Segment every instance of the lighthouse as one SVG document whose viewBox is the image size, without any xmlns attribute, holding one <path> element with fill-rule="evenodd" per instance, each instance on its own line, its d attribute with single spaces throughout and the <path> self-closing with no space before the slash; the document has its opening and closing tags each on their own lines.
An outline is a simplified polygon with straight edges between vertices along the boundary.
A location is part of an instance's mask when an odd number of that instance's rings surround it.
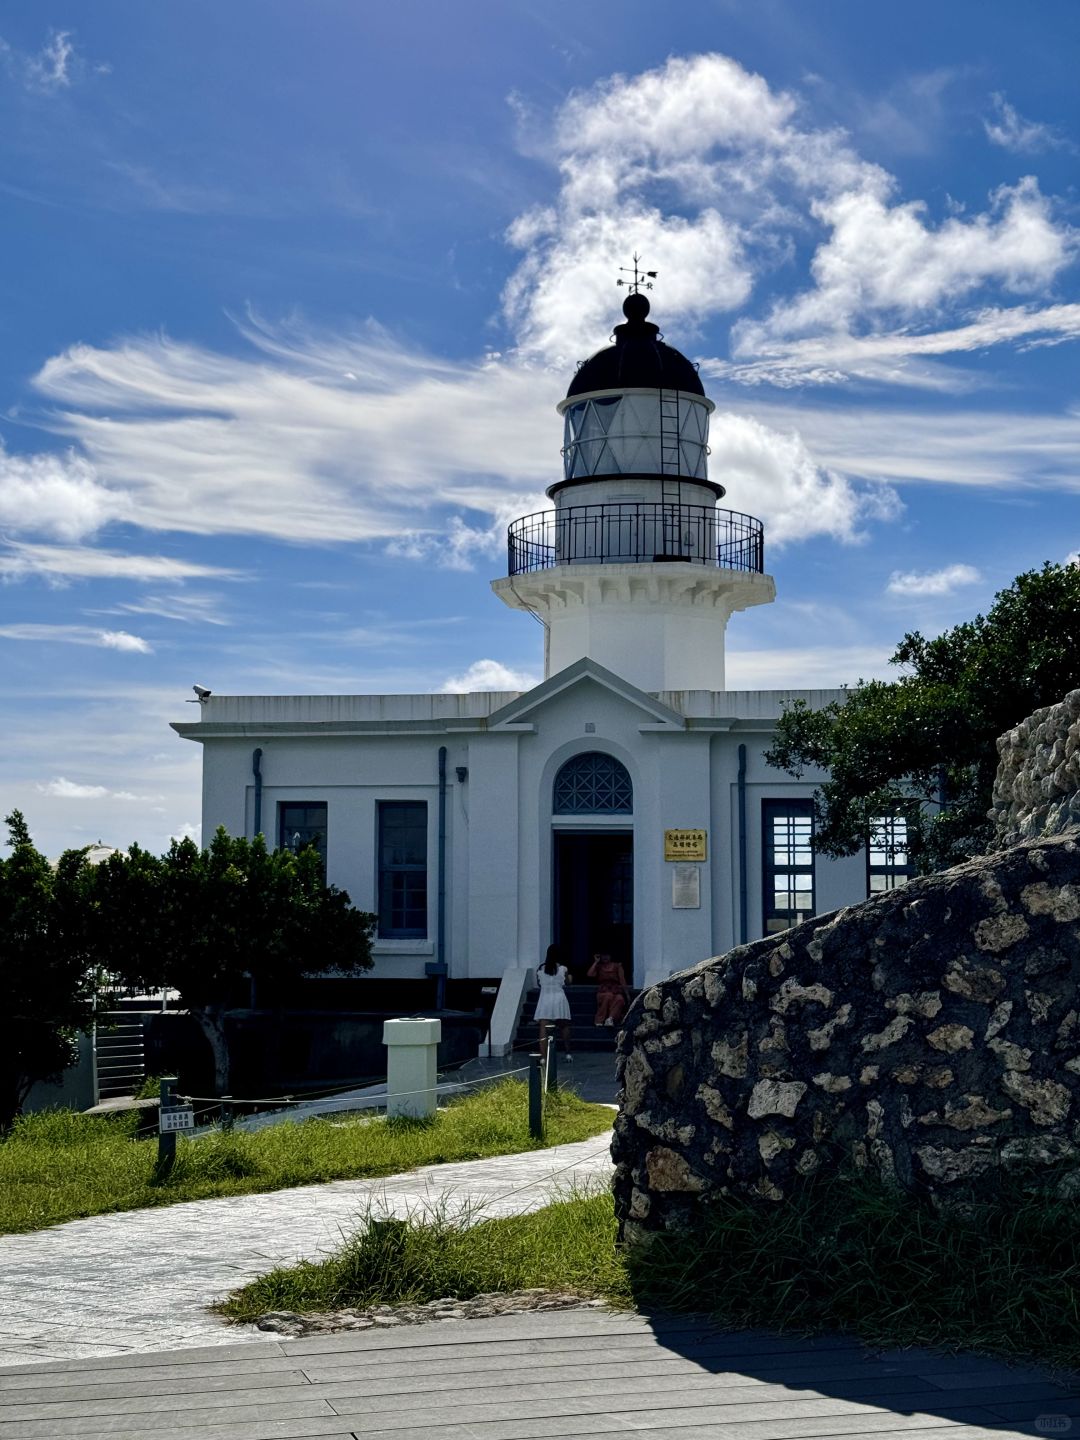
<svg viewBox="0 0 1080 1440">
<path fill-rule="evenodd" d="M 508 529 L 508 573 L 491 585 L 507 606 L 532 612 L 546 626 L 545 679 L 587 656 L 647 693 L 725 690 L 725 630 L 731 613 L 775 599 L 774 579 L 764 572 L 763 525 L 754 516 L 719 507 L 726 488 L 708 476 L 708 420 L 715 407 L 706 395 L 694 364 L 660 337 L 635 259 L 634 275 L 612 343 L 581 364 L 557 410 L 564 422 L 563 475 L 546 492 L 554 508 L 516 519 Z"/>
</svg>

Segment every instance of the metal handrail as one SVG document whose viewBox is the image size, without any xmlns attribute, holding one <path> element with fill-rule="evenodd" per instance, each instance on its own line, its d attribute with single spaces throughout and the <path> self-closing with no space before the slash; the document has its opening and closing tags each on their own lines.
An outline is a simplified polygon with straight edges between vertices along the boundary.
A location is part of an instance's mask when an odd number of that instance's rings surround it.
<svg viewBox="0 0 1080 1440">
<path fill-rule="evenodd" d="M 764 573 L 764 528 L 760 520 L 747 514 L 703 505 L 632 501 L 568 506 L 520 517 L 508 526 L 508 574 L 514 575 L 539 571 L 566 564 L 669 562 L 677 561 L 753 573 Z"/>
</svg>

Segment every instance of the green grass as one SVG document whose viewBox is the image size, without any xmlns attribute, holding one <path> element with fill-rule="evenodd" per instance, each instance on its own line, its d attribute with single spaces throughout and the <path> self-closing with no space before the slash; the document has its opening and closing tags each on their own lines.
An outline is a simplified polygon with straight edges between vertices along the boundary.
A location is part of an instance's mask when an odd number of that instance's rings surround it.
<svg viewBox="0 0 1080 1440">
<path fill-rule="evenodd" d="M 692 1234 L 659 1235 L 645 1246 L 619 1250 L 609 1195 L 576 1196 L 530 1215 L 480 1221 L 465 1229 L 438 1216 L 425 1223 L 382 1222 L 359 1234 L 327 1261 L 271 1272 L 230 1296 L 221 1311 L 235 1319 L 250 1319 L 269 1310 L 304 1310 L 431 1299 L 542 1286 L 633 1304 L 645 1311 L 707 1311 L 723 1326 L 799 1331 L 844 1331 L 878 1345 L 959 1348 L 1080 1368 L 1080 1205 L 1010 1193 L 964 1216 L 949 1217 L 861 1178 L 819 1180 L 783 1206 L 758 1209 L 728 1199 L 704 1209 Z"/>
<path fill-rule="evenodd" d="M 165 1180 L 155 1177 L 157 1140 L 136 1138 L 139 1115 L 90 1116 L 68 1111 L 45 1112 L 21 1118 L 0 1145 L 0 1233 L 34 1230 L 73 1218 L 202 1198 L 273 1190 L 323 1181 L 387 1175 L 429 1164 L 469 1160 L 539 1148 L 528 1133 L 526 1085 L 510 1079 L 450 1103 L 431 1121 L 325 1118 L 280 1124 L 252 1134 L 237 1130 L 196 1139 L 178 1138 L 176 1166 Z M 546 1142 L 551 1145 L 587 1139 L 610 1128 L 613 1112 L 561 1091 L 548 1098 Z"/>
<path fill-rule="evenodd" d="M 234 1320 L 250 1320 L 270 1310 L 319 1310 L 383 1303 L 420 1302 L 450 1296 L 464 1299 L 483 1293 L 541 1287 L 628 1301 L 631 1297 L 624 1259 L 617 1249 L 615 1220 L 610 1195 L 578 1195 L 530 1214 L 477 1221 L 475 1211 L 466 1225 L 443 1214 L 407 1221 L 371 1217 L 340 1251 L 323 1262 L 308 1262 L 270 1272 L 234 1293 L 218 1309 Z"/>
</svg>

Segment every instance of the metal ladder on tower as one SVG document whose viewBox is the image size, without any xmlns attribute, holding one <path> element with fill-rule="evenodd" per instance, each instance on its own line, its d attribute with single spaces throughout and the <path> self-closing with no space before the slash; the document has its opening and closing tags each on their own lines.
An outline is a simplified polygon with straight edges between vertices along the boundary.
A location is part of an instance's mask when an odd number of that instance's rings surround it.
<svg viewBox="0 0 1080 1440">
<path fill-rule="evenodd" d="M 683 550 L 680 466 L 678 391 L 660 390 L 660 437 L 662 482 L 663 552 L 665 558 L 674 559 L 681 557 Z"/>
</svg>

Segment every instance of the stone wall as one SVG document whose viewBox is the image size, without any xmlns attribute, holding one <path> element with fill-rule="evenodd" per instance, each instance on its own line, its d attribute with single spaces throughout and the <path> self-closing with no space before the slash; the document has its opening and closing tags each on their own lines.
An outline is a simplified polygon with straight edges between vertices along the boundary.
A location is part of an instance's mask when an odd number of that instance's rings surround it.
<svg viewBox="0 0 1080 1440">
<path fill-rule="evenodd" d="M 999 844 L 1005 846 L 1037 836 L 1058 834 L 1080 824 L 1080 690 L 1074 690 L 1058 703 L 1035 712 L 998 739 L 999 764 L 990 815 L 994 821 Z"/>
<path fill-rule="evenodd" d="M 1015 846 L 744 947 L 676 975 L 637 998 L 620 1037 L 618 1063 L 624 1094 L 614 1142 L 616 1206 L 627 1236 L 687 1222 L 709 1194 L 730 1193 L 765 1202 L 782 1201 L 803 1178 L 826 1166 L 855 1164 L 910 1190 L 952 1195 L 996 1187 L 1003 1172 L 1023 1183 L 1080 1187 L 1080 847 L 1069 834 Z"/>
</svg>

